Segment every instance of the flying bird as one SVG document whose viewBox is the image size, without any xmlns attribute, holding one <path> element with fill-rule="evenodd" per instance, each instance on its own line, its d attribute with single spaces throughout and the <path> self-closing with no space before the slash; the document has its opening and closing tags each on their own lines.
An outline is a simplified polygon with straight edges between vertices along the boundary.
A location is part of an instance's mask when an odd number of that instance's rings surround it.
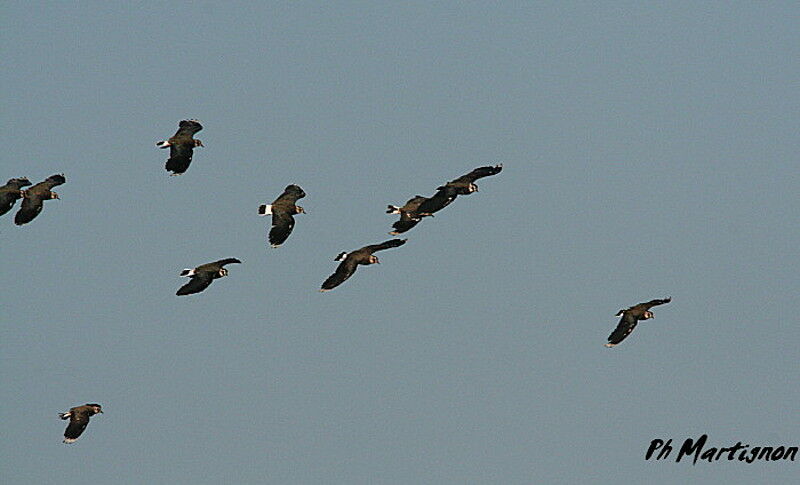
<svg viewBox="0 0 800 485">
<path fill-rule="evenodd" d="M 430 216 L 446 207 L 455 200 L 458 195 L 457 187 L 446 185 L 439 188 L 435 194 L 421 203 L 416 210 L 416 214 L 420 216 Z"/>
<path fill-rule="evenodd" d="M 39 183 L 24 191 L 23 198 L 20 209 L 15 215 L 15 224 L 22 225 L 32 221 L 43 210 L 43 200 L 59 199 L 58 194 L 50 189 L 56 186 L 63 184 L 66 180 L 63 174 L 57 174 L 49 177 L 44 181 Z"/>
<path fill-rule="evenodd" d="M 358 265 L 367 265 L 379 263 L 378 258 L 373 255 L 374 252 L 391 248 L 402 246 L 407 241 L 404 239 L 392 239 L 379 244 L 365 246 L 349 253 L 341 252 L 333 261 L 341 261 L 335 272 L 323 282 L 320 291 L 325 292 L 333 289 L 341 284 L 349 278 L 356 270 Z"/>
<path fill-rule="evenodd" d="M 477 179 L 494 175 L 502 171 L 502 163 L 494 166 L 486 166 L 477 168 L 469 173 L 449 182 L 443 186 L 440 187 L 436 190 L 440 190 L 447 186 L 455 188 L 458 195 L 467 195 L 478 191 L 478 186 L 474 183 Z"/>
<path fill-rule="evenodd" d="M 306 196 L 305 192 L 297 185 L 292 184 L 286 187 L 282 194 L 270 204 L 262 204 L 257 211 L 260 216 L 272 215 L 272 224 L 268 238 L 269 242 L 273 248 L 277 248 L 285 242 L 291 233 L 295 224 L 293 215 L 298 214 L 305 214 L 303 207 L 296 205 L 297 200 Z"/>
<path fill-rule="evenodd" d="M 0 188 L 0 217 L 11 210 L 17 199 L 22 198 L 25 192 L 21 188 L 26 186 L 30 186 L 31 182 L 26 178 L 15 178 L 9 179 L 5 185 Z"/>
<path fill-rule="evenodd" d="M 177 291 L 176 295 L 180 296 L 198 293 L 206 289 L 212 282 L 215 279 L 227 276 L 228 270 L 224 268 L 225 265 L 235 263 L 241 263 L 241 261 L 235 258 L 229 258 L 201 265 L 193 269 L 184 269 L 180 274 L 181 277 L 190 277 L 189 282 L 184 285 Z"/>
<path fill-rule="evenodd" d="M 634 329 L 639 321 L 654 318 L 654 313 L 648 310 L 652 307 L 668 303 L 672 300 L 670 296 L 669 298 L 652 300 L 645 303 L 641 303 L 626 309 L 622 309 L 614 316 L 622 316 L 615 330 L 609 335 L 608 340 L 605 346 L 610 348 L 622 342 Z"/>
<path fill-rule="evenodd" d="M 99 413 L 103 413 L 100 404 L 92 403 L 71 408 L 67 413 L 59 413 L 59 417 L 63 420 L 69 419 L 70 422 L 65 430 L 63 443 L 71 443 L 75 442 L 85 429 L 90 421 L 90 417 Z"/>
<path fill-rule="evenodd" d="M 203 129 L 202 125 L 195 119 L 179 121 L 179 128 L 174 136 L 164 141 L 157 142 L 156 145 L 160 148 L 170 148 L 170 157 L 167 161 L 165 167 L 167 171 L 174 172 L 169 175 L 179 175 L 184 173 L 189 167 L 192 160 L 194 147 L 204 147 L 203 143 L 198 139 L 194 139 L 193 135 Z"/>
<path fill-rule="evenodd" d="M 411 229 L 421 221 L 424 216 L 432 216 L 432 213 L 422 215 L 418 213 L 418 207 L 430 199 L 419 195 L 408 200 L 401 208 L 393 205 L 388 205 L 387 210 L 387 214 L 400 214 L 400 219 L 393 224 L 394 231 L 390 232 L 391 235 L 398 235 Z"/>
</svg>

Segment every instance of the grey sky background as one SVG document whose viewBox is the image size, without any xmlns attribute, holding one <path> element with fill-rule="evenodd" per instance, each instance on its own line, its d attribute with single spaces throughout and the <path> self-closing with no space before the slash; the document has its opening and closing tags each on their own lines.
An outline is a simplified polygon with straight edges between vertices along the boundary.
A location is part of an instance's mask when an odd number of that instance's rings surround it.
<svg viewBox="0 0 800 485">
<path fill-rule="evenodd" d="M 709 445 L 798 445 L 798 300 L 800 71 L 797 3 L 600 2 L 511 4 L 399 2 L 186 3 L 8 2 L 2 7 L 3 179 L 26 176 L 35 182 L 62 172 L 68 181 L 35 221 L 20 228 L 13 225 L 13 211 L 0 219 L 2 246 L 2 473 L 8 483 L 755 483 L 787 483 L 798 471 L 796 463 L 683 463 L 643 461 L 649 440 L 709 436 Z M 380 254 L 382 264 L 362 268 L 330 294 L 316 291 L 336 266 L 335 254 L 391 238 L 386 204 L 401 204 L 481 165 L 500 162 L 505 170 L 407 234 L 407 245 Z M 267 220 L 256 216 L 257 204 L 274 199 L 291 182 L 308 193 L 292 237 L 276 251 L 266 244 Z M 169 178 L 155 142 L 173 134 L 180 118 L 200 118 L 203 143 L 186 175 Z M 667 295 L 674 299 L 614 350 L 603 347 L 620 308 Z M 177 298 L 180 269 L 227 257 L 243 260 L 202 294 Z M 73 446 L 60 444 L 64 426 L 57 413 L 86 402 L 100 402 L 105 410 Z"/>
</svg>

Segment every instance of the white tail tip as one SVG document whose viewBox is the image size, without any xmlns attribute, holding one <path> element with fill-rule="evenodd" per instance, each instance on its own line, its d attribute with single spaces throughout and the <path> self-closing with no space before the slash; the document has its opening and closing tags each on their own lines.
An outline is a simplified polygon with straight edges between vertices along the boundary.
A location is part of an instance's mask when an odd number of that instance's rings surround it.
<svg viewBox="0 0 800 485">
<path fill-rule="evenodd" d="M 189 277 L 194 275 L 195 274 L 195 270 L 193 269 L 185 269 L 181 271 L 180 276 L 183 277 Z"/>
<path fill-rule="evenodd" d="M 68 444 L 75 442 L 78 439 L 74 438 L 64 438 L 63 443 Z"/>
<path fill-rule="evenodd" d="M 156 146 L 160 148 L 166 148 L 170 146 L 170 145 L 169 141 L 165 140 L 164 141 L 160 141 L 156 143 Z"/>
<path fill-rule="evenodd" d="M 269 215 L 272 214 L 271 207 L 272 209 L 272 205 L 268 204 L 263 204 L 259 207 L 258 211 L 258 215 L 263 216 Z"/>
</svg>

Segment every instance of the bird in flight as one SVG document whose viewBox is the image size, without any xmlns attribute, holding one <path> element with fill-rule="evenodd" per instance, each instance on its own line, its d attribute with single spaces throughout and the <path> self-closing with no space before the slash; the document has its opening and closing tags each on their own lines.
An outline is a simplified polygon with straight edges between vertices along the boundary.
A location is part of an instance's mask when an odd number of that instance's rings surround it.
<svg viewBox="0 0 800 485">
<path fill-rule="evenodd" d="M 10 211 L 17 200 L 23 197 L 24 193 L 23 187 L 32 185 L 28 179 L 23 177 L 24 178 L 15 178 L 9 179 L 5 185 L 0 188 L 0 216 L 1 216 Z"/>
<path fill-rule="evenodd" d="M 325 292 L 334 289 L 350 277 L 356 270 L 359 265 L 367 265 L 380 263 L 377 257 L 373 255 L 374 252 L 391 248 L 402 246 L 407 241 L 404 239 L 392 239 L 379 244 L 369 245 L 353 251 L 349 253 L 345 252 L 340 253 L 333 261 L 342 261 L 333 274 L 324 281 L 320 291 Z"/>
<path fill-rule="evenodd" d="M 261 216 L 272 215 L 272 223 L 268 238 L 270 244 L 273 248 L 277 248 L 285 242 L 291 233 L 295 224 L 293 215 L 298 214 L 305 214 L 303 207 L 296 205 L 297 200 L 306 196 L 305 192 L 297 185 L 292 184 L 286 187 L 282 194 L 270 204 L 263 204 L 259 207 L 258 214 Z"/>
<path fill-rule="evenodd" d="M 629 308 L 620 310 L 615 316 L 622 316 L 615 330 L 609 335 L 608 340 L 605 346 L 610 348 L 622 342 L 634 329 L 640 320 L 646 320 L 654 318 L 654 313 L 649 310 L 651 307 L 668 303 L 672 300 L 670 297 L 663 299 L 657 299 L 647 302 L 638 304 Z"/>
<path fill-rule="evenodd" d="M 401 208 L 393 205 L 387 205 L 387 214 L 400 214 L 400 219 L 393 224 L 393 230 L 388 234 L 397 235 L 406 232 L 418 224 L 424 216 L 417 212 L 421 204 L 431 199 L 416 194 L 416 196 L 408 200 Z M 433 214 L 424 214 L 431 216 Z"/>
<path fill-rule="evenodd" d="M 198 139 L 193 138 L 193 135 L 203 129 L 202 125 L 195 119 L 179 121 L 179 128 L 175 134 L 167 140 L 157 142 L 156 146 L 163 149 L 170 147 L 170 157 L 167 161 L 165 167 L 167 171 L 174 172 L 169 175 L 179 175 L 184 173 L 188 169 L 193 157 L 193 151 L 195 147 L 204 147 L 203 143 Z"/>
<path fill-rule="evenodd" d="M 474 183 L 477 179 L 494 175 L 502 171 L 502 163 L 494 166 L 485 166 L 474 169 L 473 171 L 454 180 L 446 183 L 444 186 L 440 186 L 437 190 L 440 190 L 447 186 L 455 188 L 458 195 L 467 195 L 478 191 L 478 186 Z"/>
<path fill-rule="evenodd" d="M 88 424 L 91 416 L 103 412 L 100 404 L 92 403 L 71 408 L 67 413 L 59 413 L 59 417 L 63 420 L 69 419 L 69 423 L 64 433 L 63 443 L 69 444 L 75 442 L 84 431 Z"/>
<path fill-rule="evenodd" d="M 42 211 L 44 200 L 59 199 L 58 194 L 50 189 L 56 186 L 63 184 L 66 180 L 63 174 L 57 174 L 49 177 L 44 181 L 39 183 L 24 191 L 21 207 L 15 216 L 15 224 L 22 225 L 32 221 Z"/>
<path fill-rule="evenodd" d="M 175 294 L 179 296 L 192 294 L 201 292 L 207 288 L 212 282 L 215 279 L 227 276 L 228 270 L 224 268 L 225 265 L 235 263 L 241 263 L 241 261 L 235 258 L 229 258 L 201 265 L 193 269 L 184 269 L 180 274 L 181 277 L 190 277 L 189 282 L 184 285 Z"/>
</svg>

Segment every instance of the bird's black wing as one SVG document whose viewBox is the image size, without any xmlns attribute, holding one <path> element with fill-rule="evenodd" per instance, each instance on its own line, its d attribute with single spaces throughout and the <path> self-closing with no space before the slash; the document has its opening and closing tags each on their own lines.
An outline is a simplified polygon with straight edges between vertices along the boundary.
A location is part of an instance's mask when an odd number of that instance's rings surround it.
<svg viewBox="0 0 800 485">
<path fill-rule="evenodd" d="M 392 226 L 395 229 L 388 234 L 394 235 L 398 235 L 408 231 L 417 225 L 421 220 L 421 218 L 417 216 L 412 216 L 407 213 L 402 213 L 400 220 L 394 222 Z"/>
<path fill-rule="evenodd" d="M 198 272 L 191 276 L 189 281 L 176 292 L 176 295 L 180 296 L 198 293 L 206 289 L 212 282 L 214 278 L 214 272 L 202 271 L 203 272 Z"/>
<path fill-rule="evenodd" d="M 346 257 L 338 266 L 335 272 L 324 281 L 321 287 L 321 291 L 328 291 L 333 289 L 341 284 L 351 276 L 356 270 L 358 265 L 355 259 L 356 258 Z"/>
<path fill-rule="evenodd" d="M 628 312 L 624 312 L 615 330 L 609 335 L 608 340 L 607 347 L 612 347 L 623 341 L 634 329 L 639 320 Z"/>
<path fill-rule="evenodd" d="M 644 306 L 645 310 L 646 310 L 654 306 L 665 304 L 670 302 L 671 301 L 671 297 L 669 297 L 665 299 L 658 299 L 652 300 L 648 302 L 640 304 L 640 306 Z"/>
<path fill-rule="evenodd" d="M 225 258 L 227 259 L 220 260 L 213 263 L 211 264 L 217 265 L 221 267 L 226 265 L 229 264 L 235 264 L 233 263 L 241 264 L 240 260 L 236 258 Z"/>
<path fill-rule="evenodd" d="M 21 198 L 20 191 L 17 189 L 12 189 L 8 188 L 10 189 L 0 191 L 0 216 L 1 216 L 10 211 L 15 203 L 17 199 Z"/>
<path fill-rule="evenodd" d="M 273 206 L 278 205 L 282 203 L 287 203 L 291 205 L 295 205 L 298 199 L 302 198 L 306 196 L 305 192 L 297 185 L 288 185 L 284 191 L 272 204 Z"/>
<path fill-rule="evenodd" d="M 170 145 L 170 157 L 167 161 L 165 167 L 166 170 L 178 174 L 184 173 L 189 167 L 192 160 L 194 147 L 194 142 L 190 143 L 176 143 Z"/>
<path fill-rule="evenodd" d="M 70 421 L 64 433 L 64 442 L 69 443 L 74 442 L 83 432 L 89 423 L 90 417 L 87 413 L 72 411 L 70 417 Z"/>
<path fill-rule="evenodd" d="M 295 224 L 295 221 L 292 215 L 283 210 L 275 210 L 273 207 L 272 222 L 272 226 L 269 232 L 268 240 L 272 247 L 277 247 L 283 244 L 287 239 L 291 233 Z"/>
<path fill-rule="evenodd" d="M 202 125 L 196 120 L 183 120 L 179 122 L 179 128 L 174 137 L 185 136 L 192 136 L 203 129 Z"/>
<path fill-rule="evenodd" d="M 51 188 L 65 183 L 66 180 L 63 174 L 56 174 L 49 177 L 44 181 L 36 185 L 45 185 L 49 189 L 53 189 Z"/>
<path fill-rule="evenodd" d="M 444 208 L 457 198 L 457 193 L 455 189 L 449 186 L 446 186 L 441 188 L 430 198 L 420 204 L 416 211 L 419 214 L 432 214 Z"/>
<path fill-rule="evenodd" d="M 458 178 L 450 182 L 450 184 L 469 184 L 480 178 L 494 175 L 502 171 L 502 165 L 497 165 L 495 166 L 488 166 L 480 167 L 475 169 L 469 173 Z"/>
<path fill-rule="evenodd" d="M 29 191 L 23 199 L 19 211 L 15 214 L 15 218 L 14 220 L 16 225 L 23 225 L 33 220 L 43 209 L 43 198 L 38 193 Z"/>
<path fill-rule="evenodd" d="M 364 250 L 371 254 L 377 251 L 388 249 L 401 246 L 406 243 L 407 239 L 392 239 L 379 244 L 365 246 L 360 250 Z"/>
</svg>

